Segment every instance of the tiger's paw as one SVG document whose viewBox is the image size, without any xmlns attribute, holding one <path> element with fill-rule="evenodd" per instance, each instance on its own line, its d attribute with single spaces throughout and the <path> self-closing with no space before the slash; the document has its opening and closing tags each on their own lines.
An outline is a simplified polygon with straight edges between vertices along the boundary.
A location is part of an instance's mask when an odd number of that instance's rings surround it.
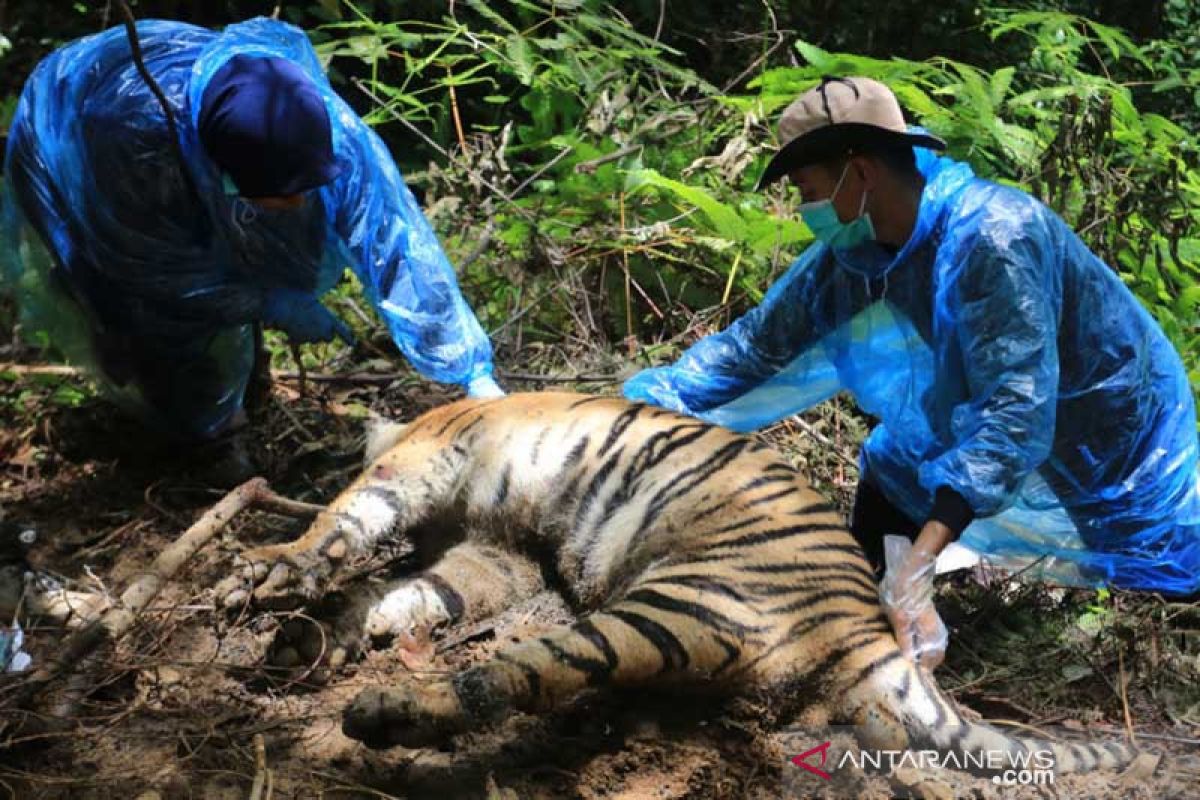
<svg viewBox="0 0 1200 800">
<path fill-rule="evenodd" d="M 426 579 L 417 578 L 389 592 L 372 605 L 366 616 L 365 633 L 374 639 L 398 637 L 402 640 L 428 640 L 433 630 L 454 620 L 455 615 L 450 611 L 436 590 Z"/>
<path fill-rule="evenodd" d="M 218 584 L 215 591 L 218 602 L 227 609 L 241 608 L 251 601 L 256 607 L 268 609 L 292 609 L 319 598 L 347 552 L 347 543 L 339 534 L 320 547 L 299 548 L 294 544 L 275 545 L 249 550 L 235 557 L 232 574 Z"/>
<path fill-rule="evenodd" d="M 398 746 L 409 748 L 418 748 L 437 744 L 465 728 L 465 718 L 456 693 L 449 683 L 443 682 L 390 688 L 371 687 L 362 691 L 344 711 L 342 727 L 343 734 L 373 749 L 385 749 Z"/>
</svg>

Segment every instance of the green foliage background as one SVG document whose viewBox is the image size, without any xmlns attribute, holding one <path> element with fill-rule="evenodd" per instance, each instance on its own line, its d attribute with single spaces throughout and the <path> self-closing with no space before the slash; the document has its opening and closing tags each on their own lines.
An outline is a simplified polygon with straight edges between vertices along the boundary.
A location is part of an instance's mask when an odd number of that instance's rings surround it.
<svg viewBox="0 0 1200 800">
<path fill-rule="evenodd" d="M 697 337 L 724 324 L 758 300 L 770 282 L 811 239 L 784 187 L 759 195 L 750 190 L 775 143 L 773 122 L 782 106 L 825 74 L 865 73 L 895 88 L 911 118 L 948 140 L 952 152 L 986 177 L 1024 187 L 1053 206 L 1118 273 L 1169 332 L 1200 391 L 1200 174 L 1196 136 L 1200 123 L 1200 6 L 1184 0 L 1131 4 L 1109 0 L 914 3 L 743 1 L 709 5 L 653 0 L 456 0 L 322 0 L 281 4 L 280 15 L 308 29 L 339 90 L 385 137 L 463 274 L 463 285 L 504 357 L 520 358 L 532 345 L 616 350 L 619 343 L 642 364 L 671 357 Z M 52 46 L 112 22 L 104 3 L 56 3 L 0 1 L 0 128 L 29 69 Z M 274 10 L 275 2 L 141 0 L 134 12 L 218 25 Z"/>
</svg>

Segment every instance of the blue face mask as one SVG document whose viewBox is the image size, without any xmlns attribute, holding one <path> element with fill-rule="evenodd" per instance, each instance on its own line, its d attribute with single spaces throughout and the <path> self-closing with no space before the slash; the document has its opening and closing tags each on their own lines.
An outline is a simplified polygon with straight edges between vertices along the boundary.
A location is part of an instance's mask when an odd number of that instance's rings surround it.
<svg viewBox="0 0 1200 800">
<path fill-rule="evenodd" d="M 802 218 L 817 239 L 829 246 L 835 258 L 844 268 L 869 278 L 876 277 L 888 271 L 894 263 L 894 257 L 875 241 L 875 231 L 869 213 L 864 212 L 868 193 L 864 192 L 857 217 L 848 223 L 841 222 L 833 205 L 833 201 L 841 187 L 850 166 L 847 162 L 830 198 L 801 204 L 798 209 Z"/>
<path fill-rule="evenodd" d="M 863 193 L 858 216 L 848 223 L 841 222 L 835 209 L 833 203 L 848 171 L 849 162 L 847 162 L 831 196 L 826 199 L 801 204 L 798 209 L 803 220 L 817 239 L 836 249 L 849 249 L 874 240 L 875 232 L 869 214 L 864 213 L 868 193 Z"/>
</svg>

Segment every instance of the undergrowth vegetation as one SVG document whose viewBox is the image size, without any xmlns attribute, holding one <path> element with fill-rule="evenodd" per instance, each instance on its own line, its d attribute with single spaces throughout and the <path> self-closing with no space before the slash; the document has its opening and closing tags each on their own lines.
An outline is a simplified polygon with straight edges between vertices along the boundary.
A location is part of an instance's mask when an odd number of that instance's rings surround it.
<svg viewBox="0 0 1200 800">
<path fill-rule="evenodd" d="M 790 66 L 765 58 L 725 86 L 715 86 L 686 68 L 677 51 L 634 28 L 605 4 L 575 0 L 470 0 L 436 21 L 377 21 L 352 4 L 343 4 L 342 19 L 319 28 L 320 51 L 345 89 L 368 98 L 380 129 L 416 128 L 439 156 L 408 171 L 408 180 L 425 190 L 428 208 L 486 322 L 505 344 L 573 339 L 607 346 L 623 341 L 640 362 L 672 357 L 681 346 L 746 309 L 811 238 L 785 186 L 757 195 L 751 189 L 775 142 L 774 122 L 783 106 L 826 74 L 862 74 L 884 81 L 896 90 L 912 119 L 948 141 L 950 155 L 969 162 L 979 175 L 1026 188 L 1057 210 L 1119 274 L 1168 331 L 1200 388 L 1200 179 L 1195 138 L 1185 124 L 1196 119 L 1195 72 L 1180 66 L 1178 52 L 1163 42 L 1137 43 L 1120 29 L 1061 11 L 986 11 L 976 24 L 1013 63 L 966 63 L 939 56 L 916 60 L 828 52 L 798 36 L 788 42 Z M 345 78 L 342 68 L 365 65 L 363 77 Z"/>
</svg>

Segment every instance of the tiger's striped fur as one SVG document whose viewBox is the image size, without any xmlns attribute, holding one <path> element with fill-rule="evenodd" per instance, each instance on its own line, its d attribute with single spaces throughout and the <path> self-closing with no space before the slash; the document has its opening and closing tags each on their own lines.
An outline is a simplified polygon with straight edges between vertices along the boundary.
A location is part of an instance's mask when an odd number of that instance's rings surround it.
<svg viewBox="0 0 1200 800">
<path fill-rule="evenodd" d="M 690 683 L 729 692 L 766 691 L 786 695 L 802 685 L 812 700 L 804 715 L 810 721 L 840 720 L 856 725 L 865 746 L 893 749 L 916 747 L 947 752 L 1053 750 L 1059 772 L 1121 767 L 1135 754 L 1124 745 L 1063 745 L 1013 737 L 965 719 L 930 678 L 902 656 L 879 603 L 876 582 L 837 510 L 814 492 L 776 452 L 753 439 L 667 411 L 614 398 L 542 392 L 483 401 L 466 400 L 433 410 L 417 419 L 293 544 L 248 553 L 260 601 L 290 594 L 313 598 L 316 584 L 350 553 L 367 551 L 381 538 L 448 512 L 476 533 L 423 576 L 404 584 L 375 609 L 376 632 L 490 615 L 536 590 L 531 559 L 548 553 L 553 573 L 584 614 L 574 625 L 501 649 L 493 658 L 439 682 L 367 690 L 346 710 L 345 733 L 375 746 L 421 745 L 517 711 L 545 709 L 566 701 L 587 687 L 606 684 Z"/>
</svg>

